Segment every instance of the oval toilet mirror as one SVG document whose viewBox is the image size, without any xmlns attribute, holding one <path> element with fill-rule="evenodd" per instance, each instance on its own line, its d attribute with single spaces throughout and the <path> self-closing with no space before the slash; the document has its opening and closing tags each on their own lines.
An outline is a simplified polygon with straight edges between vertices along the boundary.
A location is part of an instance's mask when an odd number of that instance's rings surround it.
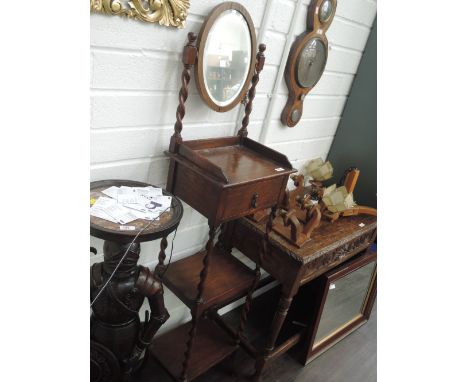
<svg viewBox="0 0 468 382">
<path fill-rule="evenodd" d="M 220 5 L 211 12 L 202 27 L 198 41 L 198 59 L 195 67 L 197 87 L 202 98 L 209 107 L 219 112 L 224 112 L 233 108 L 243 100 L 247 92 L 254 70 L 255 62 L 256 37 L 252 20 L 246 9 L 238 3 L 228 2 Z"/>
</svg>

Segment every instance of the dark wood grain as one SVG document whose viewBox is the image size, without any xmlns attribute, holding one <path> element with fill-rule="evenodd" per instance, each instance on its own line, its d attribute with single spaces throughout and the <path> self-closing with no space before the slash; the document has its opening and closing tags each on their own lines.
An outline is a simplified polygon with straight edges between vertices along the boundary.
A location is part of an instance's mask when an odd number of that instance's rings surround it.
<svg viewBox="0 0 468 382">
<path fill-rule="evenodd" d="M 190 70 L 193 66 L 195 64 L 198 52 L 195 46 L 196 34 L 190 32 L 188 35 L 188 41 L 184 49 L 182 56 L 182 60 L 184 67 L 181 77 L 181 87 L 179 93 L 179 102 L 176 113 L 176 121 L 174 125 L 174 133 L 171 139 L 169 149 L 171 152 L 175 152 L 178 144 L 182 143 L 182 138 L 181 134 L 183 127 L 183 119 L 185 115 L 185 103 L 188 97 L 188 88 L 191 77 Z M 171 189 L 168 184 L 168 189 Z"/>
<path fill-rule="evenodd" d="M 234 257 L 224 255 L 219 249 L 215 247 L 214 252 L 211 258 L 210 270 L 207 278 L 203 298 L 204 309 L 208 309 L 221 303 L 225 304 L 234 300 L 246 294 L 254 279 L 254 272 L 241 262 Z M 199 274 L 202 269 L 202 263 L 205 251 L 201 251 L 196 254 L 177 261 L 170 265 L 164 277 L 163 282 L 169 289 L 189 307 L 193 308 L 196 302 L 197 292 L 197 287 L 199 280 Z"/>
<path fill-rule="evenodd" d="M 283 154 L 247 137 L 242 139 L 242 143 L 245 147 L 250 149 L 255 152 L 262 155 L 263 157 L 267 158 L 281 166 L 285 166 L 285 168 L 290 168 L 292 167 L 290 162 L 286 155 Z"/>
<path fill-rule="evenodd" d="M 217 213 L 222 190 L 222 184 L 208 174 L 203 174 L 199 168 L 179 156 L 178 159 L 170 159 L 176 162 L 176 170 L 173 174 L 173 193 L 204 216 L 214 221 Z"/>
<path fill-rule="evenodd" d="M 205 171 L 214 177 L 218 180 L 224 183 L 229 183 L 230 179 L 226 176 L 222 169 L 215 163 L 202 155 L 191 149 L 190 149 L 188 145 L 181 144 L 178 151 L 179 155 L 183 157 L 204 171 Z"/>
<path fill-rule="evenodd" d="M 248 134 L 247 127 L 249 123 L 249 118 L 252 111 L 253 106 L 253 102 L 256 94 L 256 87 L 259 81 L 259 76 L 264 67 L 265 57 L 264 53 L 266 49 L 266 44 L 259 44 L 259 50 L 256 57 L 255 72 L 252 78 L 252 83 L 248 93 L 244 116 L 242 120 L 242 126 L 238 132 L 238 136 L 243 137 L 247 137 Z"/>
<path fill-rule="evenodd" d="M 196 151 L 197 155 L 206 159 L 220 168 L 229 180 L 231 184 L 247 182 L 254 179 L 258 179 L 272 176 L 277 177 L 282 175 L 288 171 L 291 167 L 276 171 L 276 169 L 281 167 L 280 163 L 275 162 L 253 150 L 241 145 L 230 145 L 221 147 L 201 149 Z"/>
<path fill-rule="evenodd" d="M 234 340 L 224 331 L 212 321 L 207 319 L 201 318 L 198 326 L 197 335 L 194 339 L 192 354 L 187 372 L 187 379 L 191 381 L 224 359 L 237 349 Z M 187 323 L 159 337 L 150 347 L 150 352 L 171 377 L 175 380 L 179 380 L 182 370 L 184 355 L 185 342 L 188 337 L 191 324 Z"/>
<path fill-rule="evenodd" d="M 282 163 L 276 162 L 268 157 L 273 155 L 268 149 L 267 157 L 262 153 L 257 152 L 258 146 L 252 145 L 250 149 L 242 145 L 224 146 L 218 146 L 193 150 L 185 142 L 179 146 L 184 149 L 177 155 L 171 155 L 171 161 L 175 162 L 174 170 L 170 174 L 173 193 L 179 197 L 192 207 L 204 215 L 212 224 L 217 225 L 227 221 L 251 214 L 256 211 L 276 205 L 281 199 L 289 174 L 296 171 L 282 159 Z M 224 182 L 219 175 L 219 169 L 221 172 L 228 183 Z M 204 147 L 199 140 L 194 147 Z M 257 204 L 252 203 L 255 194 L 257 194 Z M 209 162 L 210 166 L 205 166 L 202 162 Z M 222 142 L 229 142 L 223 138 Z M 281 158 L 279 152 L 277 158 Z M 215 168 L 215 172 L 209 170 Z"/>
<path fill-rule="evenodd" d="M 307 264 L 327 253 L 349 242 L 353 239 L 360 237 L 368 233 L 373 233 L 377 227 L 377 216 L 361 215 L 341 218 L 335 222 L 323 221 L 320 226 L 311 234 L 311 241 L 302 247 L 298 248 L 290 243 L 279 235 L 273 232 L 271 234 L 271 239 L 273 247 L 283 251 L 300 263 Z M 249 229 L 259 233 L 264 232 L 265 224 L 254 222 L 248 219 L 242 219 L 237 223 L 245 226 Z M 370 240 L 368 245 L 374 240 Z M 360 224 L 364 224 L 361 228 Z"/>
<path fill-rule="evenodd" d="M 294 347 L 288 352 L 275 359 L 264 372 L 264 380 L 274 382 L 377 382 L 377 310 L 374 306 L 369 321 L 306 366 L 298 362 L 298 346 Z M 199 382 L 248 382 L 254 370 L 254 359 L 242 349 L 235 353 L 235 359 L 227 359 L 195 379 Z M 268 327 L 265 323 L 272 315 L 271 308 L 277 299 L 278 290 L 276 296 L 272 296 L 271 300 L 261 304 L 257 300 L 264 295 L 255 298 L 247 329 L 250 339 L 256 343 L 261 343 L 261 339 Z M 139 374 L 132 376 L 129 382 L 172 382 L 173 378 L 156 362 L 151 357 Z M 234 327 L 238 321 L 240 311 L 236 310 L 235 315 L 228 317 L 229 313 L 222 318 Z M 256 309 L 258 305 L 260 309 Z"/>
<path fill-rule="evenodd" d="M 260 381 L 263 377 L 266 366 L 297 342 L 298 338 L 293 336 L 282 344 L 278 344 L 278 339 L 286 321 L 291 304 L 301 286 L 308 283 L 324 273 L 364 251 L 375 241 L 377 229 L 377 217 L 364 215 L 358 216 L 345 217 L 335 222 L 325 221 L 312 233 L 311 240 L 302 247 L 298 248 L 287 240 L 274 232 L 269 234 L 269 246 L 267 256 L 260 256 L 264 251 L 263 242 L 267 229 L 265 223 L 257 222 L 244 218 L 228 223 L 221 238 L 230 247 L 235 247 L 257 264 L 260 263 L 265 270 L 281 283 L 281 292 L 277 305 L 276 311 L 267 336 L 263 351 L 258 354 L 256 361 L 255 381 Z"/>
<path fill-rule="evenodd" d="M 257 286 L 253 271 L 224 252 L 224 246 L 214 246 L 214 232 L 224 222 L 248 215 L 265 208 L 273 208 L 281 199 L 289 174 L 295 171 L 285 156 L 246 138 L 248 121 L 260 72 L 263 68 L 265 45 L 261 46 L 257 57 L 253 54 L 256 44 L 255 30 L 249 14 L 241 4 L 226 2 L 214 8 L 201 28 L 197 54 L 193 53 L 194 35 L 189 35 L 189 42 L 184 49 L 184 68 L 177 112 L 177 120 L 168 153 L 170 163 L 167 184 L 168 189 L 208 219 L 210 234 L 205 250 L 173 264 L 167 269 L 163 282 L 191 309 L 192 321 L 177 339 L 168 340 L 168 347 L 173 341 L 184 342 L 174 347 L 174 352 L 181 352 L 169 358 L 161 352 L 154 355 L 175 377 L 184 382 L 190 380 L 224 358 L 224 353 L 213 345 L 200 350 L 197 344 L 200 336 L 217 336 L 216 332 L 200 332 L 201 317 L 208 309 L 220 308 L 245 295 Z M 230 9 L 240 11 L 248 23 L 251 35 L 252 51 L 249 75 L 238 97 L 231 103 L 221 108 L 215 105 L 208 96 L 203 79 L 203 54 L 208 33 L 218 16 L 224 11 Z M 240 136 L 184 142 L 181 135 L 188 84 L 190 77 L 189 70 L 193 62 L 193 57 L 198 57 L 195 70 L 197 86 L 201 96 L 209 106 L 218 111 L 228 111 L 244 98 L 251 79 L 252 83 Z M 205 354 L 202 361 L 199 353 Z M 184 334 L 189 337 L 182 340 Z M 245 313 L 243 323 L 247 319 Z"/>
</svg>

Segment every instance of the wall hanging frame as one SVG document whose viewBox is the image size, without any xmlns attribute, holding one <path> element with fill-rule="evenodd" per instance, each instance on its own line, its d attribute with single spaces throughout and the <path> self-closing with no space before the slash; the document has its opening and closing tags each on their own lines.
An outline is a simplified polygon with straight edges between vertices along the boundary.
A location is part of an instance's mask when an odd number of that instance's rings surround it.
<svg viewBox="0 0 468 382">
<path fill-rule="evenodd" d="M 294 127 L 298 123 L 301 118 L 303 109 L 303 103 L 306 96 L 318 82 L 324 71 L 328 56 L 328 41 L 325 34 L 331 23 L 334 17 L 338 0 L 312 0 L 308 7 L 307 16 L 307 30 L 300 35 L 293 44 L 290 51 L 285 69 L 284 76 L 289 92 L 288 99 L 281 116 L 282 123 L 290 127 Z"/>
<path fill-rule="evenodd" d="M 190 0 L 90 0 L 90 12 L 101 13 L 111 15 L 122 16 L 146 22 L 159 24 L 170 27 L 184 28 L 187 15 L 190 4 Z"/>
</svg>

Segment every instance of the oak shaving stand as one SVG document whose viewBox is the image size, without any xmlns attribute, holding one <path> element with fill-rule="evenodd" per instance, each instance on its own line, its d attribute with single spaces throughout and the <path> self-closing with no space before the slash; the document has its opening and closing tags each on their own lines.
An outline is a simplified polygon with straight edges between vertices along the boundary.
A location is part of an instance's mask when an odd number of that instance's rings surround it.
<svg viewBox="0 0 468 382">
<path fill-rule="evenodd" d="M 164 276 L 163 283 L 191 309 L 192 321 L 159 337 L 155 347 L 151 347 L 152 354 L 173 378 L 180 381 L 190 381 L 227 357 L 238 348 L 249 310 L 253 292 L 259 283 L 262 253 L 254 271 L 235 258 L 226 254 L 226 249 L 220 245 L 214 246 L 215 234 L 221 224 L 268 208 L 272 209 L 263 241 L 263 250 L 265 252 L 276 206 L 281 200 L 289 175 L 295 171 L 285 156 L 247 137 L 247 128 L 260 72 L 263 70 L 265 45 L 261 43 L 256 59 L 245 109 L 245 116 L 237 136 L 211 139 L 184 141 L 181 135 L 191 69 L 197 61 L 198 50 L 195 46 L 196 34 L 189 33 L 183 56 L 184 68 L 174 131 L 167 154 L 171 158 L 166 188 L 207 218 L 209 227 L 209 237 L 204 250 L 171 264 Z M 237 331 L 237 338 L 233 339 L 213 321 L 206 317 L 209 310 L 214 311 L 246 295 L 247 299 Z M 164 258 L 158 268 L 164 269 Z"/>
</svg>

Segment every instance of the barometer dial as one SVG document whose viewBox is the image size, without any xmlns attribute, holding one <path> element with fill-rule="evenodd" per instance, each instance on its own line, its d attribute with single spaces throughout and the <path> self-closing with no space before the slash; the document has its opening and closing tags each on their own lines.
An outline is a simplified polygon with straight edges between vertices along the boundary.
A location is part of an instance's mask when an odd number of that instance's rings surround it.
<svg viewBox="0 0 468 382">
<path fill-rule="evenodd" d="M 296 73 L 298 83 L 301 87 L 306 88 L 315 86 L 322 74 L 324 70 L 327 58 L 327 53 L 325 45 L 320 38 L 314 38 L 309 40 L 303 48 L 299 56 Z"/>
</svg>

